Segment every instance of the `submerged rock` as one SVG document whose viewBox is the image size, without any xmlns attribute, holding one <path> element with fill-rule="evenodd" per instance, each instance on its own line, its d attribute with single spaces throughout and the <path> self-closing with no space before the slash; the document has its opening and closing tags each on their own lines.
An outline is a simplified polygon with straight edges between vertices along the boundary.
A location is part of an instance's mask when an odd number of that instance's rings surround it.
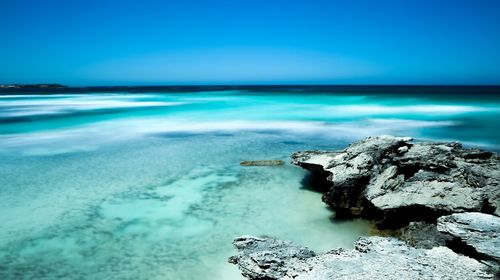
<svg viewBox="0 0 500 280">
<path fill-rule="evenodd" d="M 259 279 L 276 280 L 281 279 L 312 280 L 341 279 L 388 279 L 493 279 L 494 275 L 489 271 L 487 266 L 471 258 L 460 255 L 445 247 L 437 247 L 430 249 L 421 249 L 410 247 L 406 243 L 395 238 L 373 237 L 362 238 L 356 242 L 354 250 L 348 251 L 340 249 L 317 255 L 312 251 L 304 247 L 296 245 L 290 242 L 269 238 L 242 237 L 235 239 L 234 244 L 239 254 L 230 258 L 231 263 L 237 264 L 243 275 L 249 279 L 255 280 Z"/>
<path fill-rule="evenodd" d="M 482 213 L 473 212 L 471 213 L 461 213 L 440 217 L 438 220 L 437 229 L 442 232 L 446 233 L 456 238 L 456 242 L 454 245 L 459 251 L 461 248 L 464 253 L 468 253 L 480 259 L 486 260 L 490 264 L 494 264 L 498 269 L 500 262 L 500 217 L 495 216 Z"/>
<path fill-rule="evenodd" d="M 284 165 L 285 163 L 284 161 L 280 160 L 259 160 L 255 161 L 244 161 L 240 162 L 240 165 L 245 166 L 275 166 Z"/>
<path fill-rule="evenodd" d="M 413 142 L 411 138 L 404 138 L 389 136 L 368 137 L 340 151 L 308 151 L 298 152 L 292 155 L 293 163 L 324 177 L 329 182 L 329 188 L 323 197 L 323 201 L 338 211 L 342 211 L 380 221 L 385 225 L 393 227 L 400 227 L 411 221 L 427 221 L 434 222 L 440 216 L 458 212 L 476 211 L 500 215 L 500 159 L 495 153 L 474 149 L 466 149 L 458 142 L 441 143 Z"/>
</svg>

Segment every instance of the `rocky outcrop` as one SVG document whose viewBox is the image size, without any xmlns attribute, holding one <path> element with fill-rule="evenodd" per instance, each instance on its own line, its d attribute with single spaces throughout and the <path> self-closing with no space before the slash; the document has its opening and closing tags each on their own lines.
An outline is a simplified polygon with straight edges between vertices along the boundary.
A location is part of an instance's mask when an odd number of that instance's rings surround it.
<svg viewBox="0 0 500 280">
<path fill-rule="evenodd" d="M 394 237 L 361 237 L 352 251 L 340 249 L 320 254 L 287 241 L 282 241 L 270 238 L 242 237 L 233 241 L 240 254 L 230 258 L 230 262 L 238 265 L 243 275 L 249 279 L 313 279 L 317 280 L 328 279 L 491 279 L 500 278 L 500 158 L 495 153 L 474 149 L 466 149 L 458 142 L 441 143 L 415 142 L 410 138 L 381 136 L 368 138 L 353 144 L 341 151 L 310 151 L 298 152 L 292 155 L 293 163 L 309 170 L 325 180 L 323 201 L 340 213 L 362 216 L 378 222 L 377 234 Z"/>
<path fill-rule="evenodd" d="M 406 243 L 395 238 L 374 237 L 362 238 L 355 244 L 355 249 L 350 251 L 336 250 L 317 255 L 307 248 L 292 244 L 294 243 L 268 238 L 247 237 L 239 237 L 233 243 L 240 253 L 230 258 L 230 262 L 237 264 L 245 277 L 255 280 L 294 279 L 299 280 L 362 279 L 399 279 L 494 279 L 494 275 L 489 270 L 487 266 L 471 258 L 460 255 L 445 247 L 435 247 L 431 249 L 421 249 L 410 247 Z"/>
<path fill-rule="evenodd" d="M 454 237 L 455 239 L 451 246 L 452 246 L 466 254 L 472 255 L 478 258 L 486 261 L 490 264 L 494 264 L 498 267 L 500 263 L 500 217 L 495 216 L 482 213 L 473 212 L 471 213 L 461 213 L 440 217 L 437 224 L 437 229 Z"/>
<path fill-rule="evenodd" d="M 322 200 L 338 211 L 342 211 L 380 221 L 385 225 L 399 227 L 411 221 L 426 221 L 435 222 L 438 217 L 452 213 L 474 211 L 500 215 L 500 159 L 495 153 L 474 149 L 466 149 L 458 142 L 441 143 L 415 142 L 410 138 L 404 138 L 389 136 L 368 137 L 340 151 L 310 151 L 298 152 L 292 155 L 293 163 L 324 177 L 330 183 Z"/>
</svg>

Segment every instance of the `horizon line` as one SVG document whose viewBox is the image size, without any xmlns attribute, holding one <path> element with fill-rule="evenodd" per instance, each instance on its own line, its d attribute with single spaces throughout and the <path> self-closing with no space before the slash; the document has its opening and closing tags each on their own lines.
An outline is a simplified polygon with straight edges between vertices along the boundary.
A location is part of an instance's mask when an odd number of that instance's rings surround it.
<svg viewBox="0 0 500 280">
<path fill-rule="evenodd" d="M 500 87 L 500 84 L 146 84 L 126 85 L 122 84 L 110 85 L 71 85 L 56 83 L 0 83 L 0 85 L 36 86 L 47 85 L 55 85 L 59 87 L 49 88 L 47 89 L 80 88 L 93 88 L 116 87 L 126 87 L 130 88 L 137 87 L 281 87 L 279 86 L 288 87 Z M 1 89 L 23 89 L 21 88 L 0 88 Z"/>
</svg>

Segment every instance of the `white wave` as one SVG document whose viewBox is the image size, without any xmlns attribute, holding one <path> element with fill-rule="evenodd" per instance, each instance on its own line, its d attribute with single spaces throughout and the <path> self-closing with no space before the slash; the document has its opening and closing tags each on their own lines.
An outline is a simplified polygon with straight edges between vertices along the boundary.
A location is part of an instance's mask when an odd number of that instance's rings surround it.
<svg viewBox="0 0 500 280">
<path fill-rule="evenodd" d="M 332 123 L 312 121 L 259 121 L 237 120 L 213 121 L 202 122 L 183 119 L 169 119 L 152 118 L 148 119 L 139 119 L 107 121 L 70 129 L 18 134 L 0 135 L 0 151 L 8 152 L 17 149 L 32 154 L 54 154 L 75 151 L 85 151 L 92 150 L 102 145 L 150 135 L 170 133 L 193 133 L 198 134 L 220 132 L 241 132 L 245 131 L 262 132 L 272 131 L 284 134 L 292 134 L 302 136 L 318 136 L 336 139 L 352 140 L 374 135 L 387 134 L 395 134 L 400 135 L 407 134 L 414 135 L 412 132 L 420 128 L 450 126 L 455 123 L 447 121 L 430 121 L 391 119 L 387 120 L 377 119 L 371 119 L 353 122 L 346 122 Z"/>
<path fill-rule="evenodd" d="M 459 114 L 477 112 L 498 111 L 498 108 L 487 107 L 483 106 L 459 105 L 406 105 L 400 106 L 378 105 L 340 105 L 336 106 L 328 106 L 325 108 L 325 112 L 344 115 L 377 115 L 400 114 L 431 114 L 435 115 L 440 114 Z"/>
<path fill-rule="evenodd" d="M 0 99 L 6 99 L 23 98 L 27 98 L 25 99 L 32 98 L 38 98 L 38 97 L 42 98 L 61 97 L 73 97 L 78 95 L 72 94 L 52 94 L 48 95 L 40 94 L 30 94 L 12 95 L 1 95 L 0 93 Z"/>
<path fill-rule="evenodd" d="M 422 128 L 435 127 L 452 126 L 456 124 L 455 122 L 451 121 L 433 121 L 421 120 L 399 119 L 378 119 L 368 119 L 368 123 L 369 122 L 374 125 L 389 126 L 401 128 Z"/>
<path fill-rule="evenodd" d="M 22 100 L 0 104 L 0 108 L 4 111 L 0 113 L 0 117 L 17 117 L 43 115 L 50 115 L 64 113 L 74 111 L 87 111 L 92 110 L 115 109 L 135 108 L 146 107 L 157 107 L 178 106 L 186 104 L 188 102 L 176 102 L 154 101 L 136 101 L 114 100 L 96 100 L 92 99 L 86 100 L 66 100 L 63 99 L 59 100 L 39 100 L 35 101 L 29 100 Z"/>
<path fill-rule="evenodd" d="M 139 94 L 133 93 L 129 94 L 117 93 L 90 94 L 84 93 L 67 93 L 63 94 L 31 94 L 9 95 L 0 95 L 0 99 L 5 99 L 24 98 L 22 99 L 36 98 L 51 99 L 63 97 L 80 98 L 88 98 L 92 99 L 107 98 L 111 97 L 114 98 L 123 98 L 127 99 L 138 98 L 144 98 L 155 97 L 158 95 L 150 94 Z"/>
</svg>

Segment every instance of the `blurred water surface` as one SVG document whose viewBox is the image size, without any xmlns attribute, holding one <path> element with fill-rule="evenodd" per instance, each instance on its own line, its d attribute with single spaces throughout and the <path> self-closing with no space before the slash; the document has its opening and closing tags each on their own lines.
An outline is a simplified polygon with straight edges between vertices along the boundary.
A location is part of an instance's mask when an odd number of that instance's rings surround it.
<svg viewBox="0 0 500 280">
<path fill-rule="evenodd" d="M 305 149 L 337 149 L 366 136 L 388 134 L 414 137 L 423 140 L 458 140 L 469 146 L 500 151 L 500 96 L 476 94 L 399 94 L 304 92 L 233 91 L 205 92 L 80 93 L 0 95 L 0 242 L 0 279 L 32 279 L 239 279 L 239 273 L 226 260 L 232 254 L 231 239 L 242 234 L 266 235 L 297 241 L 319 251 L 340 247 L 350 247 L 358 237 L 369 233 L 370 225 L 362 220 L 334 220 L 334 214 L 321 203 L 321 196 L 304 170 L 290 165 L 275 167 L 239 167 L 239 161 L 262 159 L 287 159 L 292 152 Z"/>
</svg>

